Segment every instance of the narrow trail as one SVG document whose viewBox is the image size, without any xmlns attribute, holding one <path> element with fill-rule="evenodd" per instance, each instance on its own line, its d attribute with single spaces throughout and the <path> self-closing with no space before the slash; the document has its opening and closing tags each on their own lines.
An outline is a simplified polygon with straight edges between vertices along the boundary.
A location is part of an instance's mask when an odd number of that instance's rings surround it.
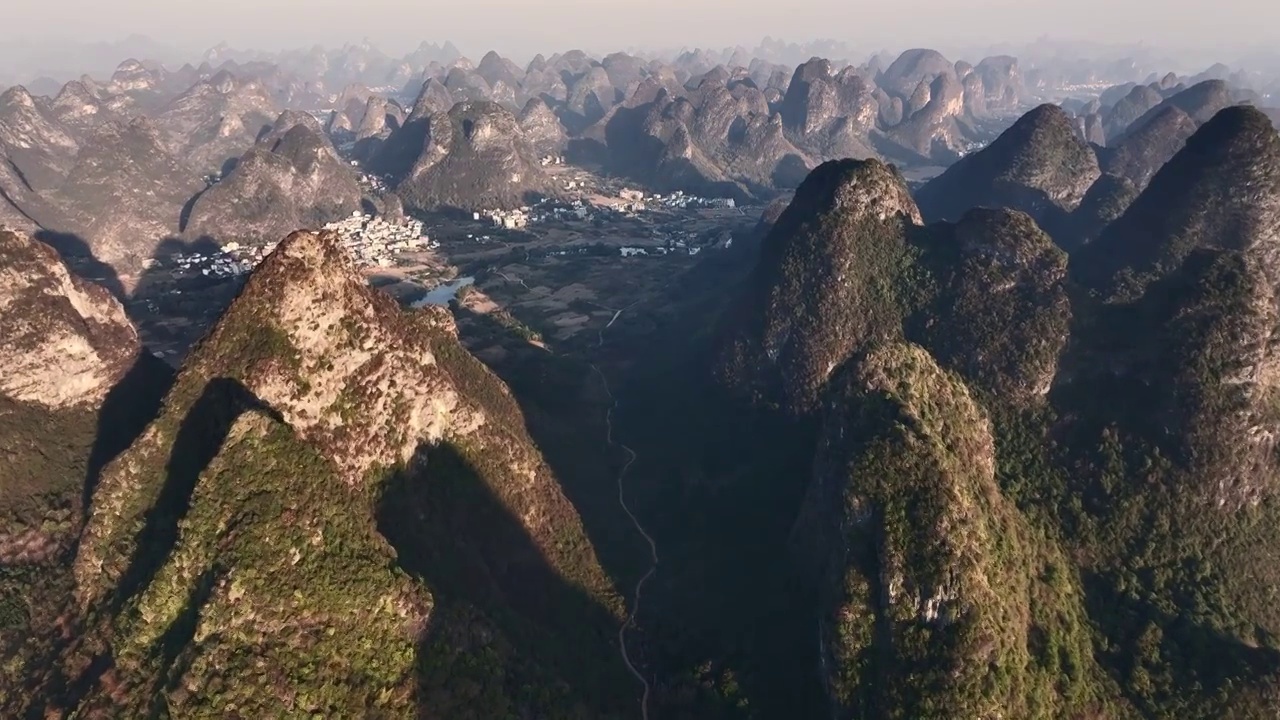
<svg viewBox="0 0 1280 720">
<path fill-rule="evenodd" d="M 595 303 L 591 303 L 608 311 L 613 311 L 614 313 L 609 322 L 604 327 L 599 330 L 597 348 L 603 346 L 604 342 L 604 332 L 607 330 L 618 320 L 622 313 L 638 304 L 641 301 L 637 301 L 621 309 L 608 308 L 602 305 Z M 606 389 L 608 388 L 606 380 Z M 603 374 L 601 376 L 603 380 Z"/>
<path fill-rule="evenodd" d="M 625 477 L 639 456 L 631 448 L 615 440 L 613 430 L 613 415 L 618 403 L 612 392 L 607 378 L 597 365 L 591 364 L 592 368 L 599 376 L 609 400 L 609 407 L 606 413 L 606 442 L 609 447 L 619 447 L 626 453 L 627 459 L 616 477 L 619 504 L 637 531 L 649 545 L 651 560 L 650 568 L 636 583 L 627 619 L 619 629 L 618 636 L 621 658 L 631 674 L 643 684 L 643 693 L 641 701 L 642 720 L 649 720 L 649 700 L 651 692 L 651 683 L 632 661 L 628 649 L 626 635 L 627 630 L 632 627 L 639 612 L 644 584 L 656 573 L 659 561 L 656 543 L 627 505 L 625 497 Z M 616 311 L 609 323 L 600 332 L 598 347 L 603 344 L 603 334 L 628 307 Z"/>
</svg>

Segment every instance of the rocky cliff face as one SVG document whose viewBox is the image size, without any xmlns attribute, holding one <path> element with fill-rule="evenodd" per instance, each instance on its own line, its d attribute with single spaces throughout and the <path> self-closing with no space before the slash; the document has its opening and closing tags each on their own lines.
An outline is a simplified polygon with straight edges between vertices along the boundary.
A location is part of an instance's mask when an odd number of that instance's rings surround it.
<svg viewBox="0 0 1280 720">
<path fill-rule="evenodd" d="M 80 114 L 72 92 L 48 109 L 16 88 L 0 99 L 0 196 L 0 221 L 30 230 L 40 227 L 52 231 L 77 235 L 100 260 L 128 269 L 149 256 L 160 239 L 176 234 L 182 206 L 202 187 L 195 175 L 168 152 L 168 140 L 152 122 L 141 117 L 125 124 L 111 119 L 113 112 Z M 65 127 L 59 118 L 66 116 L 73 125 Z"/>
<path fill-rule="evenodd" d="M 3 326 L 5 378 L 0 379 L 0 393 L 9 398 L 54 409 L 99 403 L 134 360 L 139 349 L 138 338 L 119 303 L 105 289 L 72 277 L 52 248 L 15 232 L 0 231 L 0 273 L 3 277 L 3 293 L 0 297 L 0 322 Z"/>
<path fill-rule="evenodd" d="M 71 165 L 78 146 L 71 134 L 22 87 L 14 87 L 0 95 L 0 207 L 0 221 L 14 228 L 33 229 L 40 224 L 57 219 L 56 211 L 45 197 L 45 193 L 55 188 Z"/>
<path fill-rule="evenodd" d="M 973 209 L 957 220 L 922 227 L 899 178 L 879 162 L 827 163 L 813 172 L 769 231 L 753 276 L 725 318 L 714 372 L 721 384 L 803 439 L 816 435 L 819 450 L 792 537 L 798 563 L 816 581 L 820 665 L 834 717 L 1065 716 L 1267 717 L 1280 696 L 1274 554 L 1280 545 L 1275 442 L 1277 275 L 1275 244 L 1280 227 L 1280 139 L 1264 114 L 1250 107 L 1229 107 L 1201 127 L 1140 193 L 1125 177 L 1103 176 L 1068 218 L 1084 238 L 1068 259 L 1026 213 Z M 1070 136 L 1063 122 L 1049 137 Z"/>
<path fill-rule="evenodd" d="M 110 122 L 98 129 L 82 146 L 68 175 L 53 197 L 62 211 L 60 223 L 45 225 L 51 229 L 73 232 L 81 236 L 98 259 L 122 268 L 137 269 L 163 239 L 177 235 L 183 207 L 204 186 L 191 170 L 167 151 L 165 137 L 152 121 L 140 118 L 126 125 Z"/>
<path fill-rule="evenodd" d="M 520 127 L 527 140 L 539 155 L 556 155 L 561 154 L 568 143 L 568 137 L 558 118 L 548 104 L 542 98 L 533 98 L 525 105 L 518 118 Z"/>
<path fill-rule="evenodd" d="M 917 48 L 905 51 L 888 66 L 877 80 L 877 84 L 892 96 L 900 97 L 905 101 L 912 97 L 922 85 L 927 88 L 939 76 L 946 76 L 956 80 L 955 66 L 937 51 Z"/>
<path fill-rule="evenodd" d="M 223 243 L 231 241 L 258 243 L 278 240 L 292 230 L 300 228 L 318 228 L 326 223 L 349 215 L 361 207 L 362 192 L 350 168 L 340 160 L 329 141 L 319 130 L 314 120 L 299 123 L 285 130 L 289 118 L 282 117 L 275 129 L 242 157 L 230 175 L 201 194 L 192 206 L 184 232 L 191 237 L 209 237 Z"/>
<path fill-rule="evenodd" d="M 1167 164 L 1123 216 L 1080 252 L 1074 274 L 1117 307 L 1128 304 L 1132 310 L 1105 313 L 1106 321 L 1121 324 L 1144 317 L 1143 331 L 1112 339 L 1093 336 L 1089 351 L 1102 354 L 1088 361 L 1088 368 L 1109 367 L 1109 374 L 1151 387 L 1176 388 L 1199 372 L 1192 385 L 1168 395 L 1161 416 L 1175 445 L 1164 448 L 1173 456 L 1193 463 L 1189 469 L 1211 496 L 1235 505 L 1256 501 L 1258 494 L 1268 492 L 1272 451 L 1268 432 L 1260 432 L 1270 421 L 1269 398 L 1273 391 L 1272 328 L 1278 311 L 1271 293 L 1278 279 L 1271 248 L 1280 222 L 1280 139 L 1262 114 L 1250 108 L 1232 108 L 1221 113 L 1188 140 L 1187 147 Z M 1251 188 L 1251 192 L 1235 196 L 1227 188 Z M 1185 392 L 1203 396 L 1201 402 L 1189 403 Z"/>
<path fill-rule="evenodd" d="M 925 346 L 946 368 L 962 374 L 976 388 L 1012 405 L 1038 404 L 1050 387 L 1067 334 L 1070 316 L 1065 287 L 1066 258 L 1026 214 L 1008 211 L 974 210 L 955 224 L 939 223 L 921 228 L 919 215 L 898 174 L 878 161 L 827 163 L 813 172 L 768 233 L 756 270 L 725 327 L 717 367 L 721 381 L 744 396 L 803 415 L 812 411 L 832 373 L 857 353 L 882 342 L 903 337 Z"/>
<path fill-rule="evenodd" d="M 49 107 L 51 113 L 62 126 L 79 135 L 81 140 L 104 122 L 124 119 L 105 105 L 83 81 L 73 81 L 64 85 Z"/>
<path fill-rule="evenodd" d="M 15 195 L 21 190 L 38 194 L 56 186 L 67 171 L 79 146 L 72 134 L 60 124 L 49 110 L 20 85 L 0 93 L 0 152 L 22 182 L 22 188 L 13 187 Z"/>
<path fill-rule="evenodd" d="M 423 83 L 407 118 L 406 122 L 410 122 L 423 119 L 432 114 L 437 113 L 447 112 L 454 106 L 454 100 L 448 89 L 438 81 L 433 78 Z"/>
<path fill-rule="evenodd" d="M 864 158 L 876 155 L 869 148 L 869 133 L 874 128 L 880 106 L 873 96 L 871 87 L 853 72 L 845 72 L 835 77 L 828 61 L 816 58 L 797 67 L 780 106 L 781 116 L 789 134 L 795 141 L 820 157 L 850 156 Z"/>
<path fill-rule="evenodd" d="M 1006 113 L 1018 111 L 1022 106 L 1025 90 L 1023 76 L 1017 59 L 1010 56 L 994 56 L 982 59 L 975 68 L 974 73 L 981 81 L 983 104 L 989 113 Z"/>
<path fill-rule="evenodd" d="M 169 136 L 172 149 L 195 171 L 202 174 L 219 172 L 227 160 L 237 157 L 253 144 L 263 128 L 270 126 L 281 110 L 259 82 L 242 80 L 228 72 L 224 71 L 198 83 L 168 104 L 155 118 L 157 126 Z"/>
<path fill-rule="evenodd" d="M 34 633 L 46 604 L 55 601 L 64 575 L 63 557 L 81 524 L 84 489 L 98 466 L 137 425 L 135 410 L 151 401 L 147 392 L 125 379 L 139 375 L 138 368 L 148 368 L 135 331 L 117 300 L 105 289 L 73 277 L 53 249 L 24 235 L 0 229 L 0 359 L 6 368 L 0 387 L 0 473 L 5 491 L 0 495 L 0 561 L 7 569 L 0 581 L 0 606 L 5 607 L 5 622 L 0 624 L 0 643 L 11 653 Z M 19 663 L 0 672 L 0 679 L 9 687 L 17 687 L 12 673 Z M 128 399 L 122 403 L 121 386 L 128 386 Z"/>
<path fill-rule="evenodd" d="M 218 714 L 252 707 L 255 714 L 382 712 L 404 716 L 418 706 L 452 715 L 466 707 L 485 715 L 509 711 L 556 716 L 610 716 L 618 711 L 624 672 L 608 642 L 620 607 L 572 508 L 526 433 L 518 408 L 502 384 L 459 346 L 449 315 L 441 310 L 404 313 L 389 298 L 369 289 L 332 236 L 297 233 L 279 245 L 184 366 L 156 421 L 103 475 L 75 561 L 77 633 L 59 648 L 56 676 L 81 681 L 82 696 L 44 695 L 45 708 L 132 715 L 158 706 Z M 459 683 L 481 689 L 479 695 L 456 692 Z"/>
<path fill-rule="evenodd" d="M 807 172 L 810 160 L 787 139 L 779 116 L 771 115 L 761 93 L 756 88 L 737 86 L 732 90 L 721 81 L 705 79 L 693 98 L 673 97 L 660 88 L 654 100 L 633 110 L 644 115 L 633 127 L 626 124 L 627 117 L 619 115 L 607 130 L 610 147 L 621 166 L 624 158 L 635 157 L 629 173 L 649 180 L 664 189 L 691 188 L 710 195 L 745 198 L 771 195 L 774 187 L 795 187 Z M 655 83 L 637 92 L 657 88 Z M 626 136 L 627 130 L 634 130 L 635 136 Z"/>
<path fill-rule="evenodd" d="M 1042 224 L 1051 225 L 1061 216 L 1075 209 L 1100 173 L 1095 153 L 1074 133 L 1071 120 L 1059 106 L 1042 105 L 1021 118 L 988 147 L 963 159 L 924 186 L 916 195 L 925 218 L 954 220 L 971 207 L 1006 207 L 1026 212 Z"/>
<path fill-rule="evenodd" d="M 467 102 L 456 105 L 446 114 L 437 113 L 426 119 L 420 130 L 425 130 L 422 145 L 417 148 L 416 158 L 396 189 L 407 208 L 487 208 L 520 206 L 536 196 L 550 194 L 553 188 L 539 165 L 536 152 L 523 134 L 515 117 L 503 107 L 491 102 Z"/>
<path fill-rule="evenodd" d="M 1065 559 L 1053 544 L 1043 539 L 999 489 L 993 428 L 981 407 L 957 377 L 946 372 L 919 346 L 889 343 L 856 361 L 835 384 L 823 425 L 815 473 L 795 535 L 817 561 L 823 588 L 819 626 L 821 665 L 834 717 L 1069 716 L 1086 711 L 1097 700 L 1079 687 L 1103 677 L 1093 660 L 1088 626 L 1083 622 L 1083 594 L 1076 580 L 1057 571 Z M 1064 670 L 1076 677 L 1075 683 L 1061 684 Z"/>
<path fill-rule="evenodd" d="M 914 154 L 915 159 L 930 159 L 940 162 L 949 162 L 957 158 L 964 136 L 955 119 L 963 114 L 964 108 L 965 89 L 952 73 L 942 73 L 930 81 L 922 80 L 904 108 L 901 122 L 886 131 L 886 137 L 898 146 Z"/>
<path fill-rule="evenodd" d="M 607 70 L 596 64 L 577 76 L 567 88 L 566 112 L 565 119 L 571 130 L 580 130 L 600 120 L 620 100 L 617 96 L 618 91 L 611 83 Z"/>
</svg>

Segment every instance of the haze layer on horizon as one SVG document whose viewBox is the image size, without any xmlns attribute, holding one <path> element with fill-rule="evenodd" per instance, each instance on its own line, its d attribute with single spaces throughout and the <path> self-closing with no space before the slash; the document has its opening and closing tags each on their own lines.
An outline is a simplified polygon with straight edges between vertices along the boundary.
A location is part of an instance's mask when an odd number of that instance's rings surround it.
<svg viewBox="0 0 1280 720">
<path fill-rule="evenodd" d="M 916 0 L 906 3 L 835 0 L 632 0 L 626 3 L 597 0 L 468 0 L 464 2 L 405 3 L 401 0 L 265 0 L 117 0 L 107 3 L 96 0 L 8 0 L 0 14 L 11 29 L 9 44 L 29 47 L 117 40 L 130 34 L 144 35 L 179 52 L 196 54 L 222 41 L 238 48 L 273 50 L 366 40 L 389 52 L 403 52 L 425 40 L 454 43 L 466 53 L 478 54 L 490 49 L 517 56 L 575 48 L 598 52 L 630 48 L 654 48 L 752 46 L 765 36 L 795 40 L 829 38 L 873 50 L 922 46 L 949 48 L 1022 43 L 1046 36 L 1071 41 L 1194 49 L 1246 49 L 1280 42 L 1280 4 L 1245 0 L 987 0 Z"/>
</svg>

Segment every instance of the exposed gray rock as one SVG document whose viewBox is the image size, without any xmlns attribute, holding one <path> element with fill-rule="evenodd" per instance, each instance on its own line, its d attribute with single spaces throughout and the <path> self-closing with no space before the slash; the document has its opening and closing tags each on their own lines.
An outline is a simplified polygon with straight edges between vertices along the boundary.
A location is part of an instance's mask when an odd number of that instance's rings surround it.
<svg viewBox="0 0 1280 720">
<path fill-rule="evenodd" d="M 568 142 L 568 137 L 558 118 L 548 104 L 541 98 L 533 98 L 527 102 L 518 119 L 520 127 L 527 140 L 539 155 L 557 155 L 564 150 Z"/>
<path fill-rule="evenodd" d="M 30 403 L 52 409 L 97 405 L 131 366 L 140 348 L 138 337 L 120 304 L 106 289 L 73 276 L 52 248 L 25 235 L 0 229 L 0 323 L 0 363 L 6 370 L 0 374 L 0 395 L 17 402 Z"/>
<path fill-rule="evenodd" d="M 171 147 L 198 173 L 218 172 L 227 160 L 238 156 L 254 143 L 264 127 L 270 126 L 281 111 L 262 85 L 255 81 L 243 81 L 224 71 L 196 85 L 168 105 L 156 118 L 156 124 L 169 138 Z"/>
<path fill-rule="evenodd" d="M 204 186 L 193 172 L 165 150 L 165 137 L 150 120 L 139 118 L 128 124 L 109 122 L 89 137 L 77 155 L 75 164 L 53 197 L 60 210 L 61 223 L 44 225 L 50 230 L 67 231 L 80 235 L 98 259 L 122 269 L 137 269 L 163 239 L 177 235 L 183 206 Z"/>
<path fill-rule="evenodd" d="M 279 240 L 296 229 L 315 229 L 360 209 L 362 193 L 350 168 L 339 159 L 331 144 L 313 123 L 297 123 L 277 138 L 273 132 L 242 157 L 230 175 L 201 194 L 192 207 L 184 233 L 191 238 L 209 237 L 223 243 L 231 241 L 255 243 Z"/>
<path fill-rule="evenodd" d="M 459 102 L 447 114 L 437 113 L 425 119 L 423 143 L 412 165 L 398 185 L 397 191 L 407 208 L 420 209 L 447 207 L 470 209 L 509 207 L 523 205 L 535 196 L 551 194 L 551 184 L 539 165 L 536 152 L 523 134 L 515 117 L 503 107 L 493 102 Z"/>
</svg>

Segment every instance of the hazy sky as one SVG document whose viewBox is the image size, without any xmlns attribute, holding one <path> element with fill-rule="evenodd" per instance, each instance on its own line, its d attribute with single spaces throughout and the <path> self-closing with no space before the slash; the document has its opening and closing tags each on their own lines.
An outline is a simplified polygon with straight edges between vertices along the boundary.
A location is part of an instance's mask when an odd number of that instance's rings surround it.
<svg viewBox="0 0 1280 720">
<path fill-rule="evenodd" d="M 0 0 L 0 15 L 8 28 L 20 29 L 27 42 L 116 40 L 135 32 L 195 52 L 224 40 L 239 48 L 275 49 L 369 39 L 389 51 L 403 51 L 422 41 L 454 41 L 465 53 L 478 55 L 488 48 L 520 55 L 579 47 L 592 51 L 638 46 L 659 48 L 753 44 L 766 35 L 791 40 L 833 38 L 873 49 L 928 45 L 942 47 L 1031 40 L 1046 35 L 1061 39 L 1127 43 L 1141 41 L 1160 46 L 1213 48 L 1280 43 L 1280 3 L 1273 0 L 817 0 L 301 0 Z"/>
</svg>

